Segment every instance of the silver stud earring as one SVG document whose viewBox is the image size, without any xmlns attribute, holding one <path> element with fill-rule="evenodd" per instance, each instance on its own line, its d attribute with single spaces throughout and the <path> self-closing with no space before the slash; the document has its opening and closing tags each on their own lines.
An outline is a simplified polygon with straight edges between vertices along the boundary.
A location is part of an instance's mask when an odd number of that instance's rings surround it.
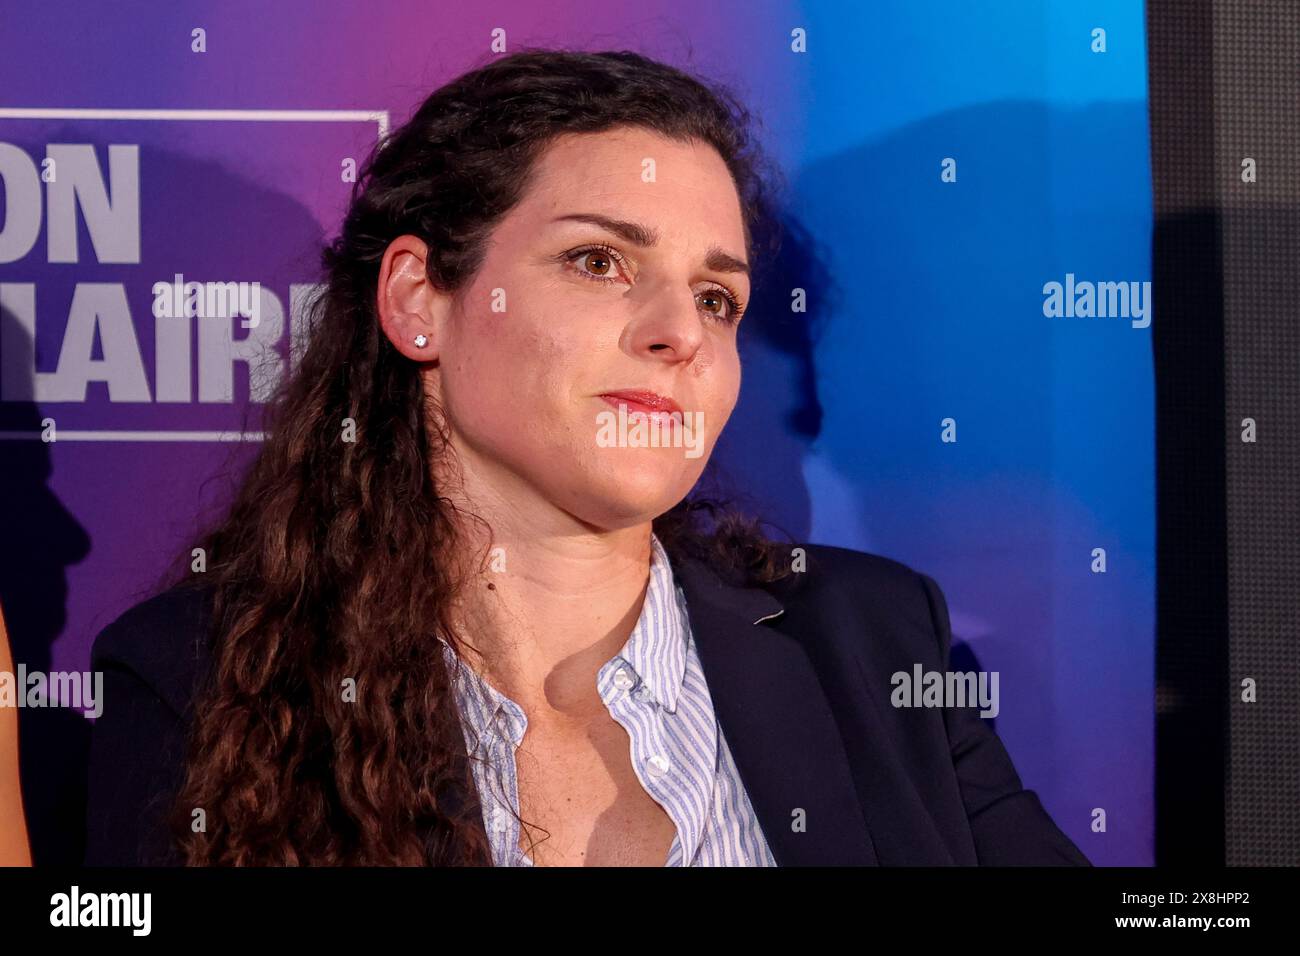
<svg viewBox="0 0 1300 956">
<path fill-rule="evenodd" d="M 428 337 L 423 334 L 419 334 L 414 337 L 414 342 L 416 346 L 422 348 L 428 344 Z"/>
</svg>

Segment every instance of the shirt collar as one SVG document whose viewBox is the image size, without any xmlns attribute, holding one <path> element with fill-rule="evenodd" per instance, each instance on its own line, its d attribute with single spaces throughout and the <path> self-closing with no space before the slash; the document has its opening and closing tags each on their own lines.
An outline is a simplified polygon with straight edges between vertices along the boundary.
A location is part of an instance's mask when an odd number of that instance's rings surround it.
<svg viewBox="0 0 1300 956">
<path fill-rule="evenodd" d="M 628 663 L 646 685 L 653 696 L 669 713 L 675 713 L 686 672 L 688 631 L 684 596 L 676 585 L 668 556 L 657 536 L 652 534 L 650 576 L 640 616 L 630 636 L 618 656 Z"/>
<path fill-rule="evenodd" d="M 504 707 L 517 707 L 466 664 L 459 657 L 446 639 L 439 635 L 448 672 L 452 681 L 458 708 L 473 736 L 473 741 L 467 741 L 470 754 L 474 753 L 486 737 L 487 730 L 495 725 L 498 712 Z"/>
</svg>

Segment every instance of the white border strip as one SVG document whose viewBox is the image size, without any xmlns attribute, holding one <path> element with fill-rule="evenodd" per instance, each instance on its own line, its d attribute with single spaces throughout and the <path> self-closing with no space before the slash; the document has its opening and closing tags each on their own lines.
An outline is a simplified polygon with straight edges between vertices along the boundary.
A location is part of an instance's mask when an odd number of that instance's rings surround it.
<svg viewBox="0 0 1300 956">
<path fill-rule="evenodd" d="M 158 442 L 259 442 L 264 440 L 264 432 L 174 431 L 125 430 L 121 431 L 56 430 L 56 440 L 47 444 L 57 444 L 65 441 Z M 0 431 L 0 440 L 19 440 L 42 441 L 42 431 Z"/>
<path fill-rule="evenodd" d="M 344 110 L 160 109 L 39 108 L 18 108 L 0 107 L 0 119 L 65 119 L 98 120 L 256 121 L 273 122 L 277 121 L 360 122 L 377 122 L 380 139 L 387 135 L 389 127 L 389 115 L 388 111 Z"/>
</svg>

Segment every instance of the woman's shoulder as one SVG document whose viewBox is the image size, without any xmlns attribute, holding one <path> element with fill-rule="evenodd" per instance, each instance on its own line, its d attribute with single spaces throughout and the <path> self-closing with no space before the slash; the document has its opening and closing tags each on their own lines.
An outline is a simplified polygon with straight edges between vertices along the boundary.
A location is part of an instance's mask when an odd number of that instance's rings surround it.
<svg viewBox="0 0 1300 956">
<path fill-rule="evenodd" d="M 182 713 L 189 701 L 197 674 L 206 657 L 211 610 L 211 591 L 199 583 L 184 582 L 138 602 L 125 610 L 99 633 L 92 645 L 91 670 L 122 669 L 129 671 L 149 686 L 178 714 Z"/>
<path fill-rule="evenodd" d="M 791 543 L 790 572 L 768 589 L 781 602 L 792 625 L 798 619 L 819 621 L 820 630 L 859 644 L 867 634 L 876 647 L 893 645 L 893 649 L 912 659 L 928 659 L 937 651 L 945 656 L 952 638 L 947 604 L 940 586 L 930 575 L 901 560 L 877 553 L 827 544 Z"/>
<path fill-rule="evenodd" d="M 929 575 L 898 559 L 877 553 L 828 544 L 790 543 L 789 574 L 775 582 L 775 590 L 782 599 L 819 601 L 836 594 L 864 601 L 880 607 L 898 608 L 918 604 L 925 606 L 932 602 L 938 586 Z"/>
<path fill-rule="evenodd" d="M 171 848 L 165 819 L 170 795 L 176 793 L 183 775 L 186 735 L 196 681 L 206 654 L 209 590 L 187 581 L 130 606 L 98 634 L 91 649 L 92 671 L 103 675 L 102 712 L 93 722 L 87 778 L 86 861 L 87 866 L 177 865 L 179 861 Z"/>
</svg>

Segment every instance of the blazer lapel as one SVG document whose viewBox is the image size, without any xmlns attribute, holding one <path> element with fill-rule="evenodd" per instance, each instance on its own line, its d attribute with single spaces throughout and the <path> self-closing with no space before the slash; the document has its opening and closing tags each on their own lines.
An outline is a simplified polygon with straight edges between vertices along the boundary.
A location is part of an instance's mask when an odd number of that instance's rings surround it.
<svg viewBox="0 0 1300 956">
<path fill-rule="evenodd" d="M 781 602 L 762 588 L 731 585 L 698 559 L 685 558 L 674 564 L 676 581 L 686 598 L 692 632 L 718 720 L 774 858 L 779 866 L 820 865 L 879 865 L 838 726 L 811 660 L 799 642 L 761 623 L 784 613 Z M 792 830 L 795 810 L 803 809 L 806 832 Z"/>
</svg>

